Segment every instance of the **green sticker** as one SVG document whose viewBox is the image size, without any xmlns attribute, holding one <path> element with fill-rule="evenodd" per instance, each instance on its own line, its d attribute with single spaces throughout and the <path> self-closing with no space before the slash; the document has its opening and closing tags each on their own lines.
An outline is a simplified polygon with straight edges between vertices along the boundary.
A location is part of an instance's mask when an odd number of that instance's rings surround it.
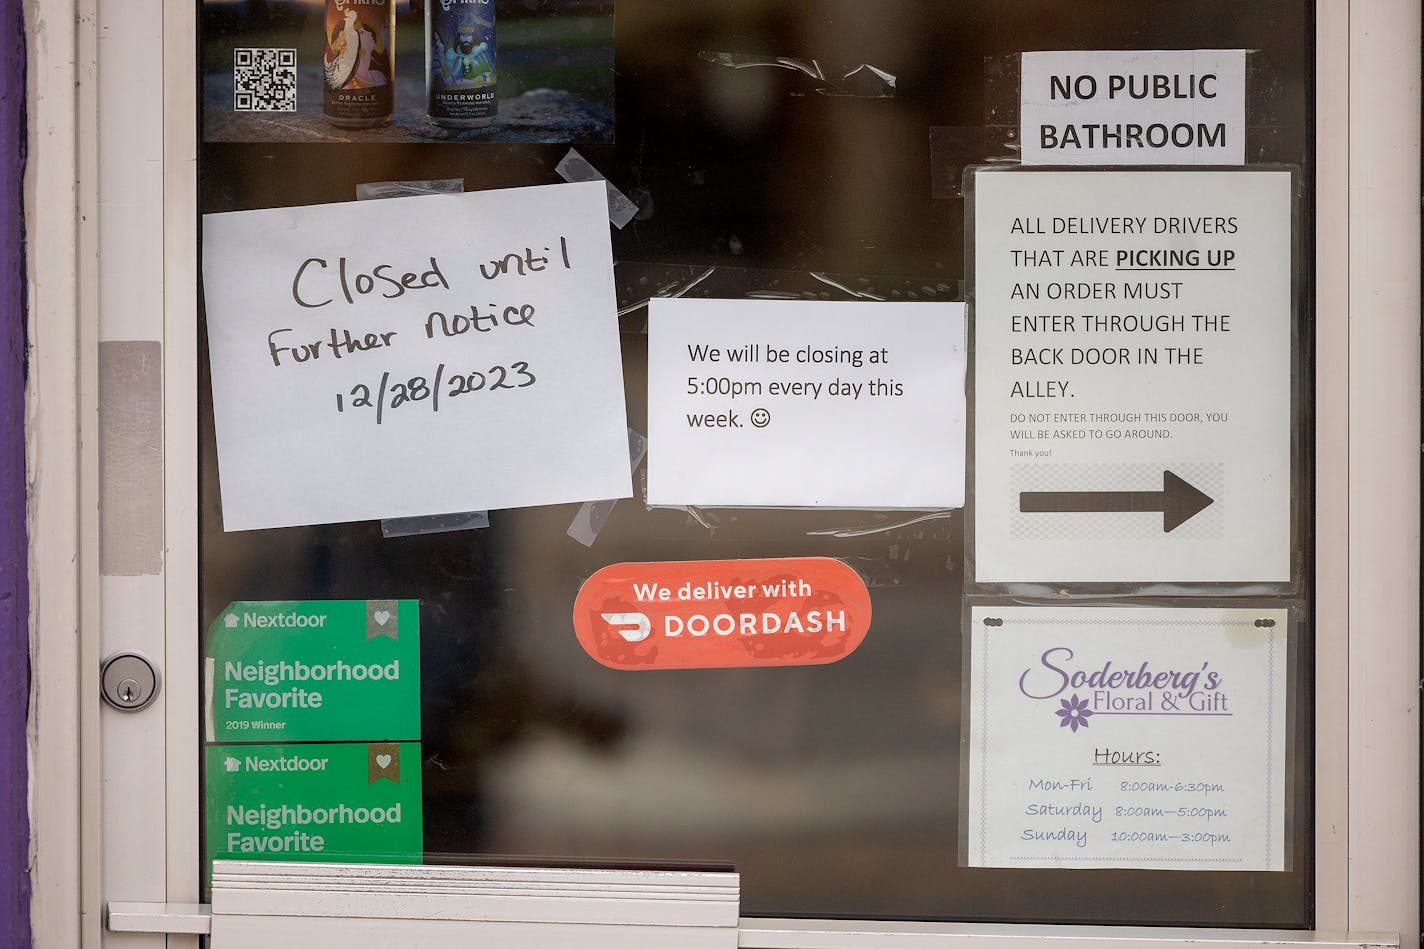
<svg viewBox="0 0 1424 949">
<path fill-rule="evenodd" d="M 231 603 L 209 628 L 207 645 L 210 718 L 208 741 L 234 742 L 418 740 L 420 736 L 419 687 L 419 608 L 416 600 L 349 600 L 241 602 Z"/>
<path fill-rule="evenodd" d="M 207 849 L 210 859 L 399 863 L 419 863 L 423 855 L 420 743 L 339 743 L 335 744 L 210 746 L 206 748 Z"/>
</svg>

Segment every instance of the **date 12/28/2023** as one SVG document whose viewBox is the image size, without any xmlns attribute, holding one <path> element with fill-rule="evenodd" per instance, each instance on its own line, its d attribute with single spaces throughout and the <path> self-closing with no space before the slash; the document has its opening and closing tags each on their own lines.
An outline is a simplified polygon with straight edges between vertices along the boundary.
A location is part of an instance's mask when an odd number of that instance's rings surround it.
<svg viewBox="0 0 1424 949">
<path fill-rule="evenodd" d="M 448 399 L 476 393 L 527 388 L 536 384 L 538 380 L 526 361 L 513 361 L 509 366 L 495 365 L 483 370 L 472 370 L 465 372 L 449 372 L 444 362 L 436 365 L 432 381 L 423 375 L 392 382 L 389 372 L 383 372 L 378 384 L 357 383 L 346 393 L 336 393 L 337 413 L 345 413 L 347 409 L 374 409 L 376 425 L 383 424 L 385 411 L 398 409 L 407 404 L 428 404 L 432 412 L 439 412 L 442 394 Z"/>
</svg>

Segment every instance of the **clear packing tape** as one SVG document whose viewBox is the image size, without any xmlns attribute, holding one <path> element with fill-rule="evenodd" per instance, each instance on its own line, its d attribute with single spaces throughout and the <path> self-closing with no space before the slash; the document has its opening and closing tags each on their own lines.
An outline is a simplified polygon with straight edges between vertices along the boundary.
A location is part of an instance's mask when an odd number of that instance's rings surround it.
<svg viewBox="0 0 1424 949">
<path fill-rule="evenodd" d="M 800 74 L 810 80 L 810 90 L 820 95 L 865 98 L 890 98 L 895 95 L 897 80 L 895 75 L 870 64 L 823 64 L 819 60 L 711 51 L 701 51 L 698 56 L 704 61 L 732 69 L 769 68 L 788 70 Z"/>
<path fill-rule="evenodd" d="M 874 276 L 807 271 L 789 271 L 734 267 L 647 263 L 624 261 L 615 263 L 615 283 L 621 327 L 624 332 L 646 332 L 646 307 L 651 298 L 684 298 L 783 300 L 840 300 L 957 302 L 963 299 L 960 282 L 897 276 Z"/>
<path fill-rule="evenodd" d="M 615 264 L 615 285 L 622 332 L 641 335 L 647 331 L 647 306 L 650 299 L 679 298 L 781 300 L 958 302 L 963 299 L 961 282 L 912 277 L 622 261 Z M 786 530 L 835 542 L 861 541 L 876 549 L 861 571 L 872 586 L 896 586 L 892 547 L 910 531 L 919 531 L 921 540 L 950 531 L 953 511 L 762 508 L 737 509 L 678 506 L 649 509 L 683 512 L 689 523 L 713 537 L 771 535 Z"/>
</svg>

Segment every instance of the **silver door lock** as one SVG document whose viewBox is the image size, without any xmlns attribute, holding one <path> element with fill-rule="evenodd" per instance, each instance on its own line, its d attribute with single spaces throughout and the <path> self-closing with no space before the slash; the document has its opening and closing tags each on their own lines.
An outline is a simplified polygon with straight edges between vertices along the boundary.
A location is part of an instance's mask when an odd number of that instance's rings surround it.
<svg viewBox="0 0 1424 949">
<path fill-rule="evenodd" d="M 125 711 L 136 711 L 148 706 L 157 695 L 159 688 L 158 676 L 152 662 L 137 653 L 117 653 L 104 660 L 101 667 L 101 694 L 107 703 L 117 709 Z"/>
</svg>

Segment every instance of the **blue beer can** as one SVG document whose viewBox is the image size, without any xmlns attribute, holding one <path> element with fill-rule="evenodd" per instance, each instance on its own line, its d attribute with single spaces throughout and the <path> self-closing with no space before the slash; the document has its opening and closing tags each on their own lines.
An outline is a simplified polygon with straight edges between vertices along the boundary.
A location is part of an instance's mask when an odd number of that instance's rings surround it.
<svg viewBox="0 0 1424 949">
<path fill-rule="evenodd" d="M 429 117 L 439 125 L 456 128 L 477 128 L 492 125 L 497 111 L 497 80 L 494 0 L 426 0 L 426 84 Z"/>
</svg>

